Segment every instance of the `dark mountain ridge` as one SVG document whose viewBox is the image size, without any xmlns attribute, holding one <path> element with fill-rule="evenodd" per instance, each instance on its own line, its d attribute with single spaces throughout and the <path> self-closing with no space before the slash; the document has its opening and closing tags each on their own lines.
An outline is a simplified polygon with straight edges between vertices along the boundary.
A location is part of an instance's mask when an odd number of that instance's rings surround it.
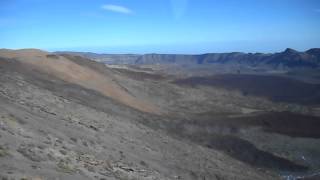
<svg viewBox="0 0 320 180">
<path fill-rule="evenodd" d="M 287 48 L 285 51 L 277 53 L 244 53 L 240 52 L 222 53 L 211 53 L 196 55 L 170 54 L 146 54 L 142 55 L 134 54 L 98 54 L 94 53 L 72 52 L 55 52 L 61 54 L 70 54 L 84 56 L 94 60 L 103 62 L 107 64 L 136 64 L 140 65 L 147 64 L 167 64 L 190 65 L 224 64 L 244 65 L 247 66 L 258 67 L 289 68 L 318 68 L 320 65 L 320 48 L 315 48 L 308 50 L 304 52 L 300 52 L 293 49 Z"/>
</svg>

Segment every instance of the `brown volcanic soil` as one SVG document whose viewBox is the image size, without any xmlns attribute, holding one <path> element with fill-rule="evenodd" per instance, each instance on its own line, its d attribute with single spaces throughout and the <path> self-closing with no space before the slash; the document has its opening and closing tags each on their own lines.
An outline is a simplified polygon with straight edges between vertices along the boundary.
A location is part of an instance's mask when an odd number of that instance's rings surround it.
<svg viewBox="0 0 320 180">
<path fill-rule="evenodd" d="M 89 66 L 82 66 L 75 62 L 62 56 L 48 56 L 47 52 L 36 50 L 23 50 L 11 51 L 1 50 L 0 55 L 3 57 L 17 59 L 18 61 L 39 71 L 44 72 L 63 80 L 67 82 L 79 85 L 86 88 L 94 90 L 106 96 L 116 100 L 122 103 L 142 111 L 152 113 L 160 113 L 160 110 L 154 105 L 135 98 L 113 81 L 112 74 L 102 73 L 93 69 Z M 90 60 L 81 59 L 80 63 L 84 64 L 86 60 L 89 65 Z"/>
<path fill-rule="evenodd" d="M 173 82 L 179 85 L 184 85 L 193 87 L 202 85 L 205 86 L 212 86 L 222 88 L 229 90 L 237 90 L 242 91 L 243 95 L 252 96 L 259 96 L 269 98 L 270 100 L 294 103 L 311 104 L 320 104 L 320 85 L 314 84 L 310 84 L 296 80 L 291 79 L 283 77 L 271 76 L 254 75 L 230 74 L 225 74 L 223 75 L 218 75 L 207 77 L 192 77 L 184 79 L 179 79 Z"/>
<path fill-rule="evenodd" d="M 42 57 L 48 54 L 47 52 L 37 49 L 24 49 L 16 50 L 4 49 L 0 49 L 0 56 L 4 58 L 27 58 Z"/>
<path fill-rule="evenodd" d="M 118 72 L 127 77 L 137 80 L 144 80 L 148 79 L 155 80 L 161 80 L 165 79 L 165 77 L 159 74 L 154 74 L 138 71 L 134 71 L 126 69 L 116 68 L 111 69 L 107 68 L 106 68 L 105 64 L 98 62 L 93 61 L 88 59 L 81 56 L 73 56 L 69 54 L 61 54 L 61 56 L 65 57 L 70 60 L 82 66 L 85 66 L 103 74 L 110 76 L 110 74 L 116 73 Z"/>
</svg>

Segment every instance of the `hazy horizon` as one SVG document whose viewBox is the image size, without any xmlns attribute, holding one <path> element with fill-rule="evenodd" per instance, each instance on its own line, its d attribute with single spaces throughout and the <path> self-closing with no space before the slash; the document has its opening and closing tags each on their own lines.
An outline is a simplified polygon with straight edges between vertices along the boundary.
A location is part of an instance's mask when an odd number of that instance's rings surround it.
<svg viewBox="0 0 320 180">
<path fill-rule="evenodd" d="M 37 49 L 45 51 L 52 53 L 57 52 L 66 52 L 85 53 L 108 54 L 113 54 L 117 55 L 117 54 L 121 55 L 126 54 L 138 55 L 151 54 L 167 54 L 196 55 L 206 54 L 215 53 L 232 53 L 236 52 L 243 53 L 263 53 L 268 54 L 279 53 L 283 52 L 287 49 L 291 49 L 295 50 L 299 52 L 305 52 L 311 49 L 315 48 L 319 49 L 319 47 L 315 47 L 302 50 L 298 50 L 293 48 L 288 47 L 283 49 L 281 49 L 278 51 L 209 51 L 211 52 L 207 51 L 197 53 L 183 52 L 165 52 L 167 51 L 159 52 L 155 52 L 151 50 L 150 51 L 138 52 L 117 51 L 113 51 L 107 48 L 106 49 L 102 49 L 82 48 L 69 48 L 65 49 L 63 48 L 51 49 L 51 50 L 36 48 L 27 48 L 29 47 L 23 48 L 10 48 L 0 47 L 0 49 L 18 50 L 29 49 Z"/>
</svg>

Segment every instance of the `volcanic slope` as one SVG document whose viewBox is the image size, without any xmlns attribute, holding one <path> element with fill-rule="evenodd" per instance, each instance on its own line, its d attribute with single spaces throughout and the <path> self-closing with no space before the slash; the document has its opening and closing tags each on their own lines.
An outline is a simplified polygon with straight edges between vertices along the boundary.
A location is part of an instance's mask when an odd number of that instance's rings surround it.
<svg viewBox="0 0 320 180">
<path fill-rule="evenodd" d="M 179 179 L 255 179 L 275 179 L 279 177 L 269 172 L 260 171 L 221 152 L 213 149 L 207 148 L 182 138 L 170 136 L 160 128 L 157 128 L 157 123 L 165 120 L 169 122 L 168 117 L 161 114 L 162 109 L 147 100 L 136 97 L 112 78 L 112 70 L 105 68 L 103 65 L 84 60 L 70 59 L 66 56 L 53 55 L 39 50 L 30 49 L 17 51 L 7 50 L 1 50 L 0 57 L 0 174 L 2 179 L 37 179 Z M 149 125 L 154 123 L 154 129 Z"/>
<path fill-rule="evenodd" d="M 316 117 L 319 112 L 319 85 L 310 82 L 271 73 L 254 74 L 234 71 L 234 74 L 216 74 L 212 76 L 197 77 L 196 75 L 179 76 L 171 75 L 154 65 L 147 66 L 140 65 L 108 65 L 112 70 L 115 80 L 125 89 L 136 98 L 147 100 L 165 112 L 159 119 L 148 118 L 141 121 L 144 125 L 157 129 L 163 130 L 172 137 L 187 140 L 207 148 L 220 151 L 253 167 L 294 177 L 311 176 L 318 173 L 320 165 L 319 117 Z M 91 63 L 87 63 L 83 57 L 81 64 L 91 67 L 102 72 L 104 70 Z M 68 59 L 74 59 L 74 62 L 80 63 L 80 58 L 69 55 Z M 184 65 L 179 67 L 188 71 Z"/>
<path fill-rule="evenodd" d="M 43 51 L 32 49 L 26 49 L 24 50 L 18 50 L 14 51 L 8 50 L 3 50 L 0 52 L 0 56 L 7 58 L 12 58 L 17 60 L 25 66 L 38 71 L 43 72 L 58 78 L 67 82 L 79 85 L 85 88 L 91 89 L 97 91 L 102 94 L 106 96 L 110 97 L 122 103 L 142 111 L 147 112 L 159 113 L 159 109 L 151 104 L 136 99 L 121 88 L 118 84 L 113 81 L 111 71 L 108 75 L 97 72 L 92 69 L 78 64 L 62 56 L 51 55 Z"/>
</svg>

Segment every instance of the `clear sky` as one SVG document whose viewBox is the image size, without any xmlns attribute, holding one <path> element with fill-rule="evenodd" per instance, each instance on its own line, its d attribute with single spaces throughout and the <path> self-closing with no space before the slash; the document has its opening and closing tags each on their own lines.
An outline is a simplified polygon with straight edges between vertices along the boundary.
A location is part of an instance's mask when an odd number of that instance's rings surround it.
<svg viewBox="0 0 320 180">
<path fill-rule="evenodd" d="M 91 51 L 95 52 L 116 53 L 186 53 L 190 54 L 212 52 L 228 52 L 233 51 L 256 52 L 270 52 L 281 51 L 288 47 L 302 51 L 314 47 L 320 47 L 320 0 L 0 0 L 0 48 L 38 48 L 51 51 L 60 50 Z"/>
</svg>

